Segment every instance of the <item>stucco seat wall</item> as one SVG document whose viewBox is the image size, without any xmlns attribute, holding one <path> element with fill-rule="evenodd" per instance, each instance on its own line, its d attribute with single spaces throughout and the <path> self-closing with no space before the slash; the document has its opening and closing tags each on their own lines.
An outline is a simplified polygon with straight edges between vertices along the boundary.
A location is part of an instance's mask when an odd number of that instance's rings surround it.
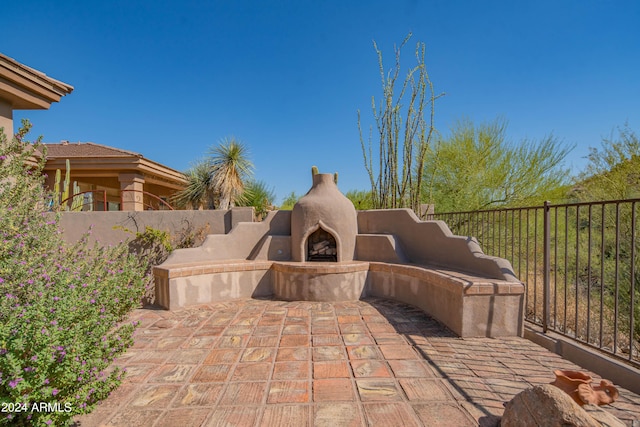
<svg viewBox="0 0 640 427">
<path fill-rule="evenodd" d="M 290 300 L 334 301 L 355 300 L 368 296 L 374 296 L 402 301 L 418 307 L 444 324 L 461 337 L 475 337 L 522 336 L 524 324 L 524 287 L 523 283 L 473 276 L 462 272 L 421 265 L 410 265 L 378 262 L 324 263 L 287 263 L 264 261 L 233 260 L 206 264 L 193 263 L 167 267 L 156 267 L 154 271 L 156 279 L 156 304 L 168 309 L 241 298 L 273 296 L 279 299 Z"/>
<path fill-rule="evenodd" d="M 444 324 L 461 337 L 475 337 L 522 336 L 524 332 L 524 283 L 478 277 L 456 271 L 427 266 L 405 265 L 371 262 L 367 279 L 367 295 L 392 299 L 415 305 Z"/>
<path fill-rule="evenodd" d="M 237 299 L 243 299 L 268 296 L 272 294 L 271 261 L 264 261 L 230 260 L 232 261 L 209 263 L 186 263 L 164 267 L 160 266 L 154 268 L 155 289 L 155 304 L 163 308 L 170 310 L 201 304 Z"/>
</svg>

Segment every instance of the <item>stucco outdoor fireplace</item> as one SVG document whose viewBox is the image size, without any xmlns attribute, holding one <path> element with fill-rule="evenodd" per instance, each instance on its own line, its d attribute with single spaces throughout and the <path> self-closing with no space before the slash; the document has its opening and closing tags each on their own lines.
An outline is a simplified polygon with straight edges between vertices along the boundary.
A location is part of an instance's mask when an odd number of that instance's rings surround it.
<svg viewBox="0 0 640 427">
<path fill-rule="evenodd" d="M 338 190 L 334 176 L 327 174 L 313 174 L 313 184 L 309 192 L 296 203 L 291 214 L 291 228 L 292 260 L 296 262 L 309 261 L 341 261 L 352 261 L 354 257 L 357 228 L 357 214 L 353 204 Z"/>
<path fill-rule="evenodd" d="M 446 325 L 461 337 L 523 335 L 524 285 L 517 279 L 509 262 L 503 259 L 485 255 L 474 238 L 466 236 L 454 236 L 443 221 L 422 221 L 409 209 L 356 211 L 352 203 L 339 191 L 334 175 L 313 173 L 311 190 L 297 202 L 292 211 L 272 211 L 262 222 L 240 222 L 227 234 L 209 235 L 201 247 L 175 250 L 163 264 L 154 268 L 156 287 L 156 303 L 168 309 L 239 298 L 268 297 L 290 301 L 351 301 L 371 296 L 393 299 L 417 306 Z"/>
</svg>

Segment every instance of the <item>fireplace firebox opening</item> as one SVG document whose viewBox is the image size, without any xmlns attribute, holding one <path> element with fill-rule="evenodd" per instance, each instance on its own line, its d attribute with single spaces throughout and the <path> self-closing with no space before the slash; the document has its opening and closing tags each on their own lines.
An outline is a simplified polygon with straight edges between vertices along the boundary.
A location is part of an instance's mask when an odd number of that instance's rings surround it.
<svg viewBox="0 0 640 427">
<path fill-rule="evenodd" d="M 307 261 L 332 262 L 337 262 L 337 245 L 336 240 L 332 234 L 320 227 L 307 238 Z"/>
</svg>

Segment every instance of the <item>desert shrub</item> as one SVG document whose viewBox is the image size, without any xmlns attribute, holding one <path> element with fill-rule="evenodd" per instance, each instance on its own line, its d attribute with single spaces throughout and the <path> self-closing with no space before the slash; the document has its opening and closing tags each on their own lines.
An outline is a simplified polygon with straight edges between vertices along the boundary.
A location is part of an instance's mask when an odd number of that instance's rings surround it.
<svg viewBox="0 0 640 427">
<path fill-rule="evenodd" d="M 139 305 L 145 288 L 144 263 L 129 253 L 126 245 L 107 247 L 89 246 L 87 236 L 73 246 L 63 244 L 56 217 L 43 213 L 46 197 L 43 187 L 42 171 L 45 148 L 37 143 L 31 144 L 22 141 L 31 125 L 23 121 L 23 127 L 10 142 L 0 130 L 0 399 L 3 411 L 0 415 L 0 425 L 67 425 L 75 415 L 90 412 L 100 400 L 105 399 L 120 383 L 123 371 L 111 365 L 114 359 L 131 345 L 135 324 L 124 321 L 128 313 Z"/>
</svg>

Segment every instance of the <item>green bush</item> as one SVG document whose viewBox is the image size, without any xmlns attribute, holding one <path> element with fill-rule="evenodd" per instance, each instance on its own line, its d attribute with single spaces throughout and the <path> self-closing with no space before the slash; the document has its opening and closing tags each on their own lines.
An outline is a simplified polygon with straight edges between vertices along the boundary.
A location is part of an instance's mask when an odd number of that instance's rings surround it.
<svg viewBox="0 0 640 427">
<path fill-rule="evenodd" d="M 130 254 L 126 245 L 102 248 L 88 245 L 87 236 L 71 247 L 63 243 L 55 214 L 44 212 L 46 195 L 43 189 L 42 169 L 45 156 L 37 156 L 46 149 L 38 142 L 31 144 L 22 141 L 31 125 L 23 121 L 23 127 L 13 140 L 9 142 L 0 130 L 0 271 L 0 404 L 3 411 L 0 415 L 0 425 L 67 425 L 77 415 L 90 412 L 100 400 L 105 399 L 120 383 L 124 371 L 112 366 L 114 359 L 131 345 L 135 324 L 126 322 L 127 313 L 139 305 L 147 282 L 144 273 L 146 264 Z"/>
</svg>

